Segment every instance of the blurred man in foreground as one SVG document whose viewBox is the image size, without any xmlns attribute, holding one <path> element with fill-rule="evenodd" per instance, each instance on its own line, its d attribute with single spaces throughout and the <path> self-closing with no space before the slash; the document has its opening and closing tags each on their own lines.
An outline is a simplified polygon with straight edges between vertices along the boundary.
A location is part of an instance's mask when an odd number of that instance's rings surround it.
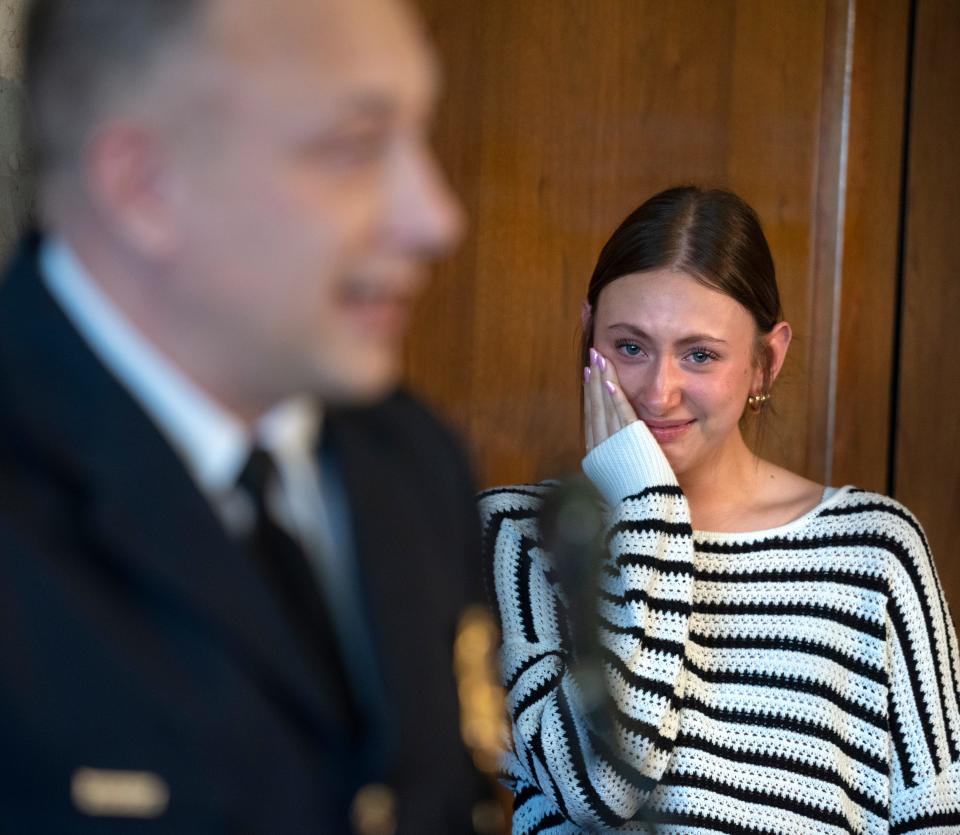
<svg viewBox="0 0 960 835">
<path fill-rule="evenodd" d="M 23 833 L 148 832 L 205 833 L 468 832 L 476 781 L 459 742 L 450 656 L 456 619 L 474 591 L 475 522 L 470 482 L 458 447 L 423 408 L 396 390 L 401 337 L 427 261 L 447 250 L 459 236 L 460 215 L 425 142 L 437 82 L 431 56 L 413 19 L 392 0 L 36 0 L 29 19 L 27 70 L 40 161 L 39 232 L 27 237 L 0 288 L 0 751 L 0 831 Z"/>
</svg>

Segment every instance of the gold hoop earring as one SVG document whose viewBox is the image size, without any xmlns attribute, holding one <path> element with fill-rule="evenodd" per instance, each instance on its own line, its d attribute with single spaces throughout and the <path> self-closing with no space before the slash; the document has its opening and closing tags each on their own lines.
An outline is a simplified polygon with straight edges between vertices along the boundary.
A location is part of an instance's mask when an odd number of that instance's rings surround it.
<svg viewBox="0 0 960 835">
<path fill-rule="evenodd" d="M 747 397 L 747 405 L 753 413 L 759 413 L 762 409 L 765 403 L 771 399 L 771 394 L 767 393 L 761 393 L 754 395 L 752 394 Z"/>
</svg>

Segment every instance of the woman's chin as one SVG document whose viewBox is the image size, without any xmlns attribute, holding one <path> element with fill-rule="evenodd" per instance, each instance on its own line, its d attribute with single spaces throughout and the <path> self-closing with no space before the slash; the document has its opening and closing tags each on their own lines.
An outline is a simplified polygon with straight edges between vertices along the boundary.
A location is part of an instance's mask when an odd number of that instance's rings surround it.
<svg viewBox="0 0 960 835">
<path fill-rule="evenodd" d="M 660 444 L 661 448 L 671 468 L 678 477 L 686 468 L 686 463 L 685 456 L 678 453 L 678 451 L 671 449 L 669 444 Z"/>
<path fill-rule="evenodd" d="M 683 482 L 684 478 L 688 476 L 697 469 L 702 460 L 691 455 L 689 450 L 678 449 L 677 446 L 669 444 L 662 444 L 661 448 L 670 466 L 678 480 Z"/>
</svg>

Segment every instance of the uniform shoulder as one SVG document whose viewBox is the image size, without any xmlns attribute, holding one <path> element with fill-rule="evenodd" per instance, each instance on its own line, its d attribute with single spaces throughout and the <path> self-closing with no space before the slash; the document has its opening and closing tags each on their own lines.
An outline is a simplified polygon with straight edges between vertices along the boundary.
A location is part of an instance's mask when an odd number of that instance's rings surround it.
<svg viewBox="0 0 960 835">
<path fill-rule="evenodd" d="M 398 390 L 385 399 L 372 405 L 332 409 L 326 419 L 340 431 L 365 438 L 367 442 L 387 447 L 407 449 L 431 459 L 453 456 L 458 459 L 465 457 L 464 447 L 457 433 L 427 405 L 405 390 Z"/>
<path fill-rule="evenodd" d="M 405 389 L 398 389 L 380 402 L 367 406 L 342 411 L 341 414 L 348 415 L 352 418 L 376 424 L 389 425 L 400 428 L 417 427 L 422 431 L 445 434 L 453 437 L 453 431 L 433 410 L 417 397 Z"/>
</svg>

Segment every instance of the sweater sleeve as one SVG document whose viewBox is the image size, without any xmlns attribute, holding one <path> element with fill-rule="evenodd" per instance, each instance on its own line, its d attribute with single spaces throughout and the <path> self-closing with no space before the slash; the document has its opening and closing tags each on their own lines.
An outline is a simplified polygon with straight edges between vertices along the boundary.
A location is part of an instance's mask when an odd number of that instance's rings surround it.
<svg viewBox="0 0 960 835">
<path fill-rule="evenodd" d="M 683 660 L 691 610 L 693 542 L 688 507 L 668 463 L 644 424 L 634 422 L 588 454 L 583 468 L 609 502 L 608 554 L 602 567 L 599 608 L 600 640 L 613 722 L 613 734 L 602 738 L 586 719 L 574 677 L 568 667 L 570 650 L 565 638 L 565 607 L 552 572 L 550 556 L 541 548 L 536 516 L 550 485 L 490 491 L 481 498 L 486 553 L 493 565 L 493 594 L 502 629 L 502 665 L 512 723 L 513 749 L 505 758 L 505 780 L 514 791 L 518 807 L 514 825 L 526 832 L 536 824 L 609 831 L 642 816 L 645 802 L 665 770 L 676 738 L 683 685 Z"/>
<path fill-rule="evenodd" d="M 957 678 L 960 671 L 957 637 L 923 531 L 912 515 L 889 499 L 888 517 L 896 521 L 889 532 L 888 595 L 886 620 L 891 762 L 891 833 L 935 833 L 960 831 L 960 697 Z"/>
</svg>

